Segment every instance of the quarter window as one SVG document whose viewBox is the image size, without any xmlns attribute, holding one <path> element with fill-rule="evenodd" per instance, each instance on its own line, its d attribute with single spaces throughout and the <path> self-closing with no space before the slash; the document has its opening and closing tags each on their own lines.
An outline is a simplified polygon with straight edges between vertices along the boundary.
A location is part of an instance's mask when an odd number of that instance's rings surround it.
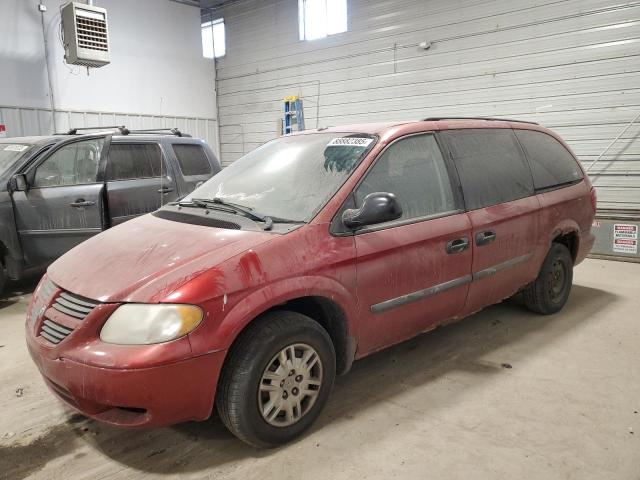
<svg viewBox="0 0 640 480">
<path fill-rule="evenodd" d="M 516 130 L 515 134 L 523 147 L 529 161 L 533 176 L 534 185 L 536 189 L 543 189 L 573 182 L 583 178 L 582 172 L 577 162 L 567 149 L 553 137 L 541 132 L 526 130 Z"/>
<path fill-rule="evenodd" d="M 123 180 L 141 178 L 151 178 L 155 177 L 166 176 L 166 166 L 159 145 L 155 144 L 134 144 L 112 143 L 109 150 L 109 155 L 107 167 L 107 180 Z"/>
<path fill-rule="evenodd" d="M 386 192 L 395 194 L 403 210 L 401 220 L 428 216 L 455 210 L 456 208 L 450 181 L 444 160 L 433 135 L 420 135 L 399 140 L 388 148 L 376 162 L 355 191 L 356 206 L 360 207 L 368 194 L 376 192 Z"/>
<path fill-rule="evenodd" d="M 212 174 L 211 165 L 201 145 L 187 144 L 173 144 L 173 149 L 176 156 L 182 172 L 184 176 L 203 175 Z"/>
<path fill-rule="evenodd" d="M 97 179 L 100 158 L 105 138 L 99 138 L 71 143 L 54 152 L 41 164 L 37 167 L 34 180 L 34 187 L 46 187 L 95 183 Z"/>
<path fill-rule="evenodd" d="M 511 130 L 503 129 L 486 129 L 478 130 L 452 130 L 442 133 L 448 142 L 463 189 L 466 207 L 469 211 L 522 198 L 533 194 L 533 183 L 531 173 L 515 136 Z"/>
</svg>

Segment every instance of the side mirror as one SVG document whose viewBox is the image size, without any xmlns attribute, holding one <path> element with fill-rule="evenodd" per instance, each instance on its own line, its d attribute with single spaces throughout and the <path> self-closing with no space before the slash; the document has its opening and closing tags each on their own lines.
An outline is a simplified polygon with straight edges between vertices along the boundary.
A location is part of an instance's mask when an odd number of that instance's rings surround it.
<svg viewBox="0 0 640 480">
<path fill-rule="evenodd" d="M 10 183 L 10 187 L 12 191 L 28 191 L 28 184 L 27 179 L 25 174 L 16 174 L 11 178 Z"/>
<path fill-rule="evenodd" d="M 395 195 L 391 193 L 383 192 L 375 192 L 365 196 L 362 206 L 358 209 L 349 209 L 344 211 L 342 217 L 343 224 L 348 228 L 354 230 L 366 226 L 396 220 L 402 216 L 402 208 Z"/>
</svg>

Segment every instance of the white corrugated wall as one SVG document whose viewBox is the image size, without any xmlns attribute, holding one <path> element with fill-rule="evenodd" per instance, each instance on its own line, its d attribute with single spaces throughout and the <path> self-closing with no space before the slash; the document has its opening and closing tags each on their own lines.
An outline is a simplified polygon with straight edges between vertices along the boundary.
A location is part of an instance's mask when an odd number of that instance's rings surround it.
<svg viewBox="0 0 640 480">
<path fill-rule="evenodd" d="M 358 122 L 417 119 L 432 116 L 500 116 L 534 120 L 561 133 L 586 165 L 596 158 L 640 110 L 640 3 L 605 0 L 536 1 L 532 0 L 349 0 L 349 32 L 310 42 L 298 41 L 297 0 L 239 0 L 214 14 L 225 17 L 227 56 L 217 61 L 217 77 L 221 159 L 227 165 L 258 145 L 277 136 L 283 96 L 299 94 L 303 99 L 307 128 Z M 633 126 L 590 171 L 598 187 L 601 208 L 640 209 L 640 123 Z M 421 41 L 433 42 L 429 51 L 418 48 Z"/>
<path fill-rule="evenodd" d="M 184 133 L 203 139 L 219 154 L 217 150 L 218 145 L 216 120 L 212 118 L 205 118 L 126 113 L 62 110 L 56 110 L 56 133 L 63 133 L 74 127 L 79 128 L 123 125 L 130 129 L 177 128 Z M 0 124 L 6 125 L 6 137 L 15 137 L 37 135 L 49 135 L 54 131 L 53 124 L 53 117 L 50 109 L 8 106 L 0 105 Z"/>
</svg>

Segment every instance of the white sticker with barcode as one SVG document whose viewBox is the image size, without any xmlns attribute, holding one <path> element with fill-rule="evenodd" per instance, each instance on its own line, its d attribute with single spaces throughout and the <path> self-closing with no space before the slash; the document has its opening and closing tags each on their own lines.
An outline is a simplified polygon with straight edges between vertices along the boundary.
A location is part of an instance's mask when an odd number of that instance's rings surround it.
<svg viewBox="0 0 640 480">
<path fill-rule="evenodd" d="M 7 151 L 14 151 L 19 152 L 23 151 L 29 147 L 26 145 L 19 145 L 11 144 L 13 145 L 9 145 L 5 146 L 4 150 Z"/>
<path fill-rule="evenodd" d="M 374 140 L 370 138 L 356 137 L 342 137 L 340 138 L 336 138 L 331 141 L 327 146 L 353 146 L 368 147 Z"/>
</svg>

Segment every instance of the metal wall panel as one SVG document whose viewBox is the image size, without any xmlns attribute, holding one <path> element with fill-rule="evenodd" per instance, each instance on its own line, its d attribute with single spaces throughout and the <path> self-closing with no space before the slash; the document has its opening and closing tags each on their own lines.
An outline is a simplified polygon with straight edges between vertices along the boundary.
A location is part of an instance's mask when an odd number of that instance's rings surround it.
<svg viewBox="0 0 640 480">
<path fill-rule="evenodd" d="M 183 132 L 198 138 L 204 139 L 219 157 L 216 120 L 211 118 L 204 118 L 152 115 L 129 113 L 56 110 L 55 116 L 57 132 L 65 132 L 72 127 L 78 127 L 124 125 L 131 129 L 171 128 L 177 127 Z M 14 137 L 36 135 L 50 135 L 54 131 L 51 110 L 26 107 L 6 106 L 0 105 L 0 124 L 6 125 L 7 137 Z"/>
<path fill-rule="evenodd" d="M 297 2 L 290 0 L 249 0 L 232 4 L 218 12 L 227 25 L 227 55 L 216 62 L 219 106 L 221 161 L 226 165 L 278 134 L 283 96 L 297 94 L 304 99 L 306 128 L 359 122 L 416 119 L 428 116 L 451 115 L 507 116 L 537 121 L 561 133 L 586 165 L 593 161 L 640 110 L 640 2 L 605 0 L 457 0 L 349 0 L 349 32 L 310 42 L 298 41 Z M 590 171 L 598 188 L 601 209 L 640 209 L 640 125 L 633 126 Z M 425 40 L 433 42 L 429 51 L 417 47 Z"/>
</svg>

